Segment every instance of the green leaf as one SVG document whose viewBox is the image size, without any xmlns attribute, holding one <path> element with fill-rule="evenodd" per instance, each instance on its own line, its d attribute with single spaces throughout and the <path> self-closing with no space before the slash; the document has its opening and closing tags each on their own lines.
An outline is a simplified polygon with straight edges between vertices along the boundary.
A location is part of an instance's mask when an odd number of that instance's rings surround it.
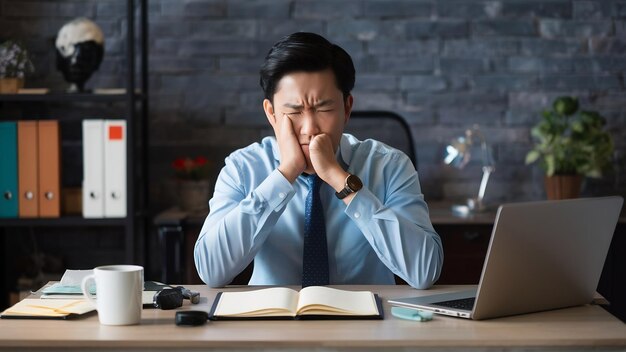
<svg viewBox="0 0 626 352">
<path fill-rule="evenodd" d="M 563 96 L 565 97 L 560 97 L 555 100 L 553 104 L 553 108 L 558 114 L 568 116 L 573 115 L 578 109 L 578 100 L 574 98 L 567 96 Z"/>
<path fill-rule="evenodd" d="M 572 131 L 573 130 L 575 132 L 582 132 L 584 129 L 583 125 L 580 121 L 576 121 L 571 124 Z"/>
<path fill-rule="evenodd" d="M 541 155 L 538 151 L 534 150 L 531 150 L 526 156 L 525 162 L 527 165 L 533 163 L 537 160 L 538 160 Z"/>
</svg>

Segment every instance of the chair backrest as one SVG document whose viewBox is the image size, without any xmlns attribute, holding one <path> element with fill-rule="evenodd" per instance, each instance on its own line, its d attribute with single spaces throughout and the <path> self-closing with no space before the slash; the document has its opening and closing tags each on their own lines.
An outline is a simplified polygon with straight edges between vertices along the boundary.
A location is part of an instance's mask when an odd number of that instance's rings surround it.
<svg viewBox="0 0 626 352">
<path fill-rule="evenodd" d="M 403 117 L 393 112 L 387 111 L 352 111 L 350 120 L 346 127 L 345 132 L 353 135 L 361 140 L 370 138 L 377 140 L 402 151 L 409 157 L 416 169 L 418 168 L 418 163 L 417 156 L 415 151 L 414 142 L 410 127 Z"/>
</svg>

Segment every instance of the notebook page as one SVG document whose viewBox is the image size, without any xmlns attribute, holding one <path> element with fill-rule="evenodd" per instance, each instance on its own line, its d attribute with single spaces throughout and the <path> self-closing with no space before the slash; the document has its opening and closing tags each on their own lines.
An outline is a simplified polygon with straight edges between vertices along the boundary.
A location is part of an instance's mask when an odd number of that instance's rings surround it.
<svg viewBox="0 0 626 352">
<path fill-rule="evenodd" d="M 375 298 L 373 293 L 368 291 L 348 291 L 319 286 L 311 286 L 301 290 L 297 309 L 299 313 L 322 314 L 331 312 L 349 315 L 377 315 L 379 314 Z"/>
<path fill-rule="evenodd" d="M 294 316 L 297 303 L 298 295 L 297 291 L 287 288 L 280 287 L 270 288 L 250 291 L 238 292 L 223 292 L 221 296 L 215 311 L 215 316 L 230 316 L 257 315 L 261 313 L 268 315 L 272 315 L 272 313 L 283 315 Z"/>
<path fill-rule="evenodd" d="M 91 302 L 81 299 L 60 299 L 52 300 L 30 299 L 24 299 L 13 306 L 2 312 L 2 315 L 42 316 L 53 317 L 62 317 L 73 313 L 76 314 L 82 314 L 94 310 L 95 308 Z"/>
</svg>

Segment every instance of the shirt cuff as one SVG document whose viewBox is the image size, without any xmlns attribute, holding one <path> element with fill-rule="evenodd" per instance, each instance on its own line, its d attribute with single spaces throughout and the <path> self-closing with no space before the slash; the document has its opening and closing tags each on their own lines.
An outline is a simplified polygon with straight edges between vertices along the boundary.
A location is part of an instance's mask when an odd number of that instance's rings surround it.
<svg viewBox="0 0 626 352">
<path fill-rule="evenodd" d="M 292 184 L 284 177 L 280 171 L 276 169 L 256 188 L 255 193 L 267 201 L 269 208 L 275 211 L 279 210 L 287 204 L 290 199 L 294 196 L 295 190 Z"/>
<path fill-rule="evenodd" d="M 345 214 L 357 223 L 365 224 L 371 220 L 373 215 L 373 211 L 381 207 L 382 205 L 377 197 L 366 188 L 361 188 L 354 196 L 348 205 L 345 210 Z"/>
</svg>

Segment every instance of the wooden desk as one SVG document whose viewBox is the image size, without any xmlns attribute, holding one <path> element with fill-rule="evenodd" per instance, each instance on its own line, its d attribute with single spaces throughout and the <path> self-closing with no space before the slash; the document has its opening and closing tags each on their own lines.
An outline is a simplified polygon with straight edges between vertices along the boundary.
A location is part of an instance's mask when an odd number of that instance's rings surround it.
<svg viewBox="0 0 626 352">
<path fill-rule="evenodd" d="M 392 316 L 386 300 L 392 298 L 439 293 L 468 288 L 468 286 L 437 286 L 430 290 L 414 290 L 407 286 L 336 286 L 345 289 L 365 289 L 378 293 L 384 299 L 385 319 L 381 321 L 230 321 L 210 322 L 200 327 L 178 327 L 174 325 L 175 310 L 143 309 L 141 325 L 121 327 L 100 326 L 96 316 L 70 321 L 32 320 L 0 320 L 0 350 L 55 350 L 59 351 L 104 349 L 109 350 L 163 350 L 173 348 L 177 351 L 198 349 L 209 350 L 291 350 L 296 349 L 334 351 L 373 349 L 396 350 L 487 350 L 615 350 L 626 351 L 626 325 L 598 306 L 592 305 L 483 321 L 473 321 L 437 315 L 431 322 L 420 323 L 398 319 Z M 181 309 L 195 309 L 208 310 L 218 290 L 202 286 L 188 286 L 201 292 L 202 297 L 200 305 L 191 306 L 187 300 Z M 245 287 L 233 287 L 226 290 L 250 289 Z"/>
</svg>

